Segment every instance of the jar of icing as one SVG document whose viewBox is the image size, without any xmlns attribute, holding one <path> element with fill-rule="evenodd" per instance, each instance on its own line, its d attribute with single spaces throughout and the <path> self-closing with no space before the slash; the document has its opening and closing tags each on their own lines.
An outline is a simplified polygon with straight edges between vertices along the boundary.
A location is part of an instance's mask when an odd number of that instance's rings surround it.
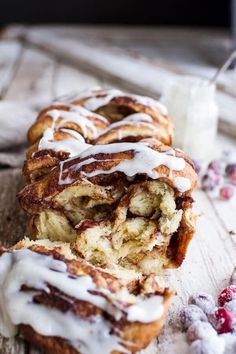
<svg viewBox="0 0 236 354">
<path fill-rule="evenodd" d="M 162 101 L 168 108 L 168 112 L 173 119 L 175 127 L 174 144 L 176 146 L 188 153 L 193 159 L 204 160 L 209 158 L 214 145 L 217 130 L 218 118 L 218 108 L 215 101 L 215 85 L 209 82 L 209 80 L 191 76 L 177 76 L 165 84 L 165 85 Z"/>
</svg>

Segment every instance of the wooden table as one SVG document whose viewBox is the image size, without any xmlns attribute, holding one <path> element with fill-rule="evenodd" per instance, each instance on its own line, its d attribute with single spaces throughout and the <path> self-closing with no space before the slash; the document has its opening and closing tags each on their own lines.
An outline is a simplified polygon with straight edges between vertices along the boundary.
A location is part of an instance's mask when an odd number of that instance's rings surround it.
<svg viewBox="0 0 236 354">
<path fill-rule="evenodd" d="M 56 97 L 93 86 L 102 85 L 128 89 L 136 93 L 149 94 L 156 97 L 162 93 L 164 80 L 178 73 L 190 73 L 210 77 L 216 70 L 215 62 L 223 60 L 220 55 L 229 44 L 229 34 L 219 31 L 211 32 L 207 31 L 130 28 L 61 27 L 36 27 L 12 26 L 4 30 L 0 42 L 0 99 L 23 102 L 37 109 Z M 153 353 L 183 354 L 185 350 L 174 344 L 180 339 L 180 328 L 178 314 L 180 307 L 187 302 L 189 295 L 198 291 L 205 291 L 215 295 L 226 284 L 236 262 L 236 201 L 223 202 L 209 197 L 206 193 L 199 191 L 195 192 L 196 207 L 200 214 L 196 236 L 190 246 L 186 260 L 180 269 L 169 271 L 167 276 L 170 287 L 176 289 L 178 295 L 173 302 L 167 323 L 161 336 L 144 353 L 149 354 Z M 26 234 L 26 217 L 19 207 L 15 196 L 22 186 L 21 171 L 17 169 L 0 169 L 0 219 L 1 243 L 10 246 Z M 217 97 L 220 107 L 220 131 L 232 134 L 232 138 L 220 133 L 216 142 L 215 155 L 225 148 L 236 148 L 235 138 L 236 134 L 236 73 L 232 71 L 221 77 L 218 86 Z M 9 340 L 0 338 L 0 353 L 5 354 L 31 354 L 39 352 L 18 338 Z"/>
</svg>

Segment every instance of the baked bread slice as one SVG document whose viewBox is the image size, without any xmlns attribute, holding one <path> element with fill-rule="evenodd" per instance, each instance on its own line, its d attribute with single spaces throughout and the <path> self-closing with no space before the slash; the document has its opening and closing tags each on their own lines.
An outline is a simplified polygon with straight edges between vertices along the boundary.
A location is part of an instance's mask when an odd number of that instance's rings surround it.
<svg viewBox="0 0 236 354">
<path fill-rule="evenodd" d="M 12 336 L 18 332 L 29 341 L 50 353 L 64 354 L 87 353 L 96 353 L 99 347 L 99 352 L 104 354 L 117 353 L 134 353 L 146 347 L 160 332 L 173 292 L 159 287 L 158 281 L 154 275 L 125 286 L 119 280 L 102 269 L 96 268 L 84 261 L 76 259 L 73 255 L 68 253 L 68 247 L 62 243 L 35 242 L 27 240 L 23 240 L 11 249 L 0 249 L 1 286 L 1 303 L 5 303 L 1 310 L 1 318 L 5 336 Z"/>
</svg>

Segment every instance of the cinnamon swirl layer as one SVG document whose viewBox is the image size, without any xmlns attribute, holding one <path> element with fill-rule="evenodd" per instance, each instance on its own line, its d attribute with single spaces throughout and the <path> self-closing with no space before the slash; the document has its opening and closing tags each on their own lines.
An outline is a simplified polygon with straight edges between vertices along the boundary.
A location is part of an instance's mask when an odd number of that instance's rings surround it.
<svg viewBox="0 0 236 354">
<path fill-rule="evenodd" d="M 42 179 L 27 186 L 18 194 L 21 205 L 30 215 L 30 227 L 32 236 L 37 238 L 66 241 L 71 243 L 71 247 L 79 257 L 83 258 L 95 265 L 104 266 L 116 272 L 118 268 L 131 269 L 146 274 L 154 272 L 158 273 L 164 267 L 178 267 L 184 259 L 188 244 L 195 232 L 195 217 L 192 211 L 192 201 L 191 194 L 196 184 L 196 175 L 191 162 L 183 152 L 165 146 L 154 140 L 147 140 L 137 143 L 121 143 L 92 146 L 75 157 L 61 162 L 59 166 Z"/>
</svg>

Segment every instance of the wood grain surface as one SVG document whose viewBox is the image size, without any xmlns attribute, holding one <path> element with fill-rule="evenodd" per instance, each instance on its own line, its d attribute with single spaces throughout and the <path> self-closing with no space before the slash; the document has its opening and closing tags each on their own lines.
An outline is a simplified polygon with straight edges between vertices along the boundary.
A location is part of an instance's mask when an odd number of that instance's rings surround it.
<svg viewBox="0 0 236 354">
<path fill-rule="evenodd" d="M 154 30 L 132 29 L 128 32 L 124 30 L 113 30 L 88 28 L 62 27 L 24 29 L 22 38 L 22 27 L 11 27 L 5 31 L 5 39 L 0 40 L 0 99 L 21 101 L 38 109 L 53 98 L 96 85 L 115 86 L 141 93 L 156 95 L 162 91 L 163 82 L 171 75 L 182 72 L 214 73 L 215 67 L 211 64 L 208 71 L 205 63 L 209 61 L 212 53 L 200 58 L 200 50 L 196 43 L 199 38 L 207 45 L 207 38 L 218 44 L 226 39 L 225 33 L 218 32 L 204 37 L 202 33 L 191 32 L 195 44 L 184 50 L 189 60 L 185 65 L 179 58 L 174 65 L 166 45 L 160 41 L 163 35 L 168 43 L 172 43 L 180 37 L 175 33 L 166 31 L 161 34 Z M 166 277 L 170 286 L 178 292 L 174 300 L 164 329 L 160 337 L 141 353 L 150 354 L 179 354 L 176 334 L 181 331 L 178 315 L 179 310 L 191 294 L 198 291 L 206 291 L 215 296 L 221 287 L 225 285 L 236 263 L 236 201 L 224 202 L 210 198 L 204 191 L 195 192 L 196 208 L 200 216 L 196 235 L 189 248 L 186 260 L 180 269 L 168 271 Z M 12 245 L 27 233 L 26 218 L 16 199 L 16 194 L 23 185 L 20 169 L 0 169 L 0 219 L 1 243 L 6 246 Z M 234 79 L 236 73 L 231 73 L 221 79 L 218 92 L 222 115 L 221 125 L 224 124 L 224 131 L 236 134 L 235 114 L 236 94 Z M 39 354 L 40 352 L 18 338 L 7 340 L 0 337 L 0 354 Z M 219 135 L 213 154 L 214 158 L 227 148 L 234 149 L 236 154 L 236 141 L 227 136 Z M 189 64 L 193 56 L 195 58 L 194 67 Z M 181 36 L 183 42 L 188 37 L 186 33 Z M 158 47 L 161 53 L 157 60 Z M 167 51 L 167 60 L 163 59 Z"/>
</svg>

